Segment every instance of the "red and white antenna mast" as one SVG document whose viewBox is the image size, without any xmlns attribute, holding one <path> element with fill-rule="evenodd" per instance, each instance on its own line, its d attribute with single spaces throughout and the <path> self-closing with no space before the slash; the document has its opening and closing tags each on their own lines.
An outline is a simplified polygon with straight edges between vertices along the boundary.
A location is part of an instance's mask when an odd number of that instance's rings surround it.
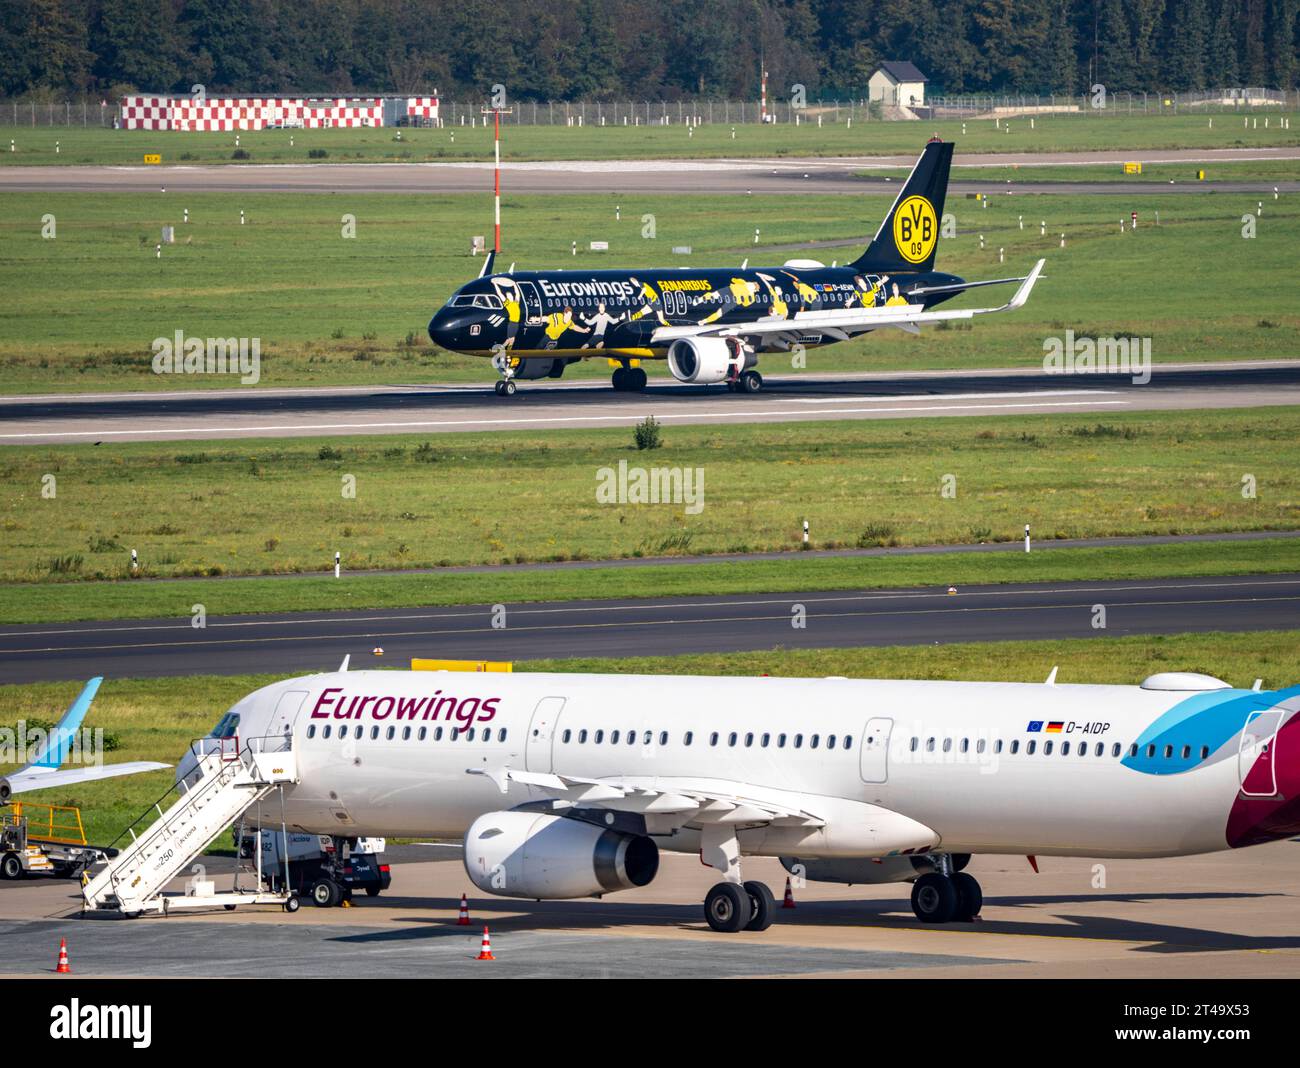
<svg viewBox="0 0 1300 1068">
<path fill-rule="evenodd" d="M 494 107 L 481 109 L 483 114 L 491 113 L 494 118 L 494 253 L 500 253 L 501 210 L 500 191 L 500 118 L 502 114 L 511 114 L 513 109 L 507 108 Z"/>
</svg>

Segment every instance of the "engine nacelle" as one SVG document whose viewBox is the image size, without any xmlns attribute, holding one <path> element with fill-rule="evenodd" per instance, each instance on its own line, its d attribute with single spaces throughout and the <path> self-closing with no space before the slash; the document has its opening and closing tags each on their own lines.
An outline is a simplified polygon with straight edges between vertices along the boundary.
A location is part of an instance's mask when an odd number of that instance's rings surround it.
<svg viewBox="0 0 1300 1068">
<path fill-rule="evenodd" d="M 736 362 L 731 343 L 722 338 L 704 337 L 700 338 L 679 338 L 670 345 L 667 356 L 670 372 L 680 381 L 689 383 L 706 384 L 718 383 L 726 379 Z"/>
<path fill-rule="evenodd" d="M 533 380 L 548 377 L 556 377 L 555 372 L 557 364 L 561 373 L 565 364 L 564 360 L 553 358 L 529 358 L 521 361 L 515 372 L 515 377 L 522 380 Z"/>
<path fill-rule="evenodd" d="M 926 855 L 874 858 L 851 858 L 805 859 L 784 856 L 779 858 L 782 865 L 793 874 L 798 874 L 809 881 L 848 884 L 876 884 L 911 880 L 938 869 Z"/>
<path fill-rule="evenodd" d="M 0 778 L 0 804 L 7 804 L 12 796 L 12 790 L 10 784 L 7 779 Z"/>
<path fill-rule="evenodd" d="M 656 843 L 644 836 L 626 834 L 585 822 L 544 813 L 517 810 L 490 812 L 473 821 L 464 839 L 464 863 L 470 879 L 479 890 L 496 895 L 542 899 L 580 898 L 648 885 L 658 872 L 659 858 Z"/>
</svg>

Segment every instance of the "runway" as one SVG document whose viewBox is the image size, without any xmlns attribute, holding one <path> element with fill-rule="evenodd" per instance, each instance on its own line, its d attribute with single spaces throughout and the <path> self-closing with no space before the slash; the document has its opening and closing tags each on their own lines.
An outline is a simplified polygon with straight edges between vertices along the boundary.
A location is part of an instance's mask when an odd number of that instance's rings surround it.
<svg viewBox="0 0 1300 1068">
<path fill-rule="evenodd" d="M 979 922 L 926 927 L 911 916 L 907 883 L 851 887 L 813 883 L 795 889 L 796 909 L 778 909 L 774 925 L 762 934 L 714 934 L 704 924 L 701 901 L 715 875 L 694 857 L 662 852 L 659 875 L 648 886 L 591 900 L 537 902 L 469 894 L 470 927 L 456 926 L 460 893 L 467 888 L 459 847 L 391 847 L 392 889 L 378 898 L 356 897 L 352 910 L 303 908 L 294 917 L 253 907 L 123 922 L 80 920 L 77 887 L 66 880 L 32 880 L 0 886 L 0 937 L 6 948 L 0 974 L 43 977 L 52 971 L 60 938 L 66 939 L 74 977 L 117 976 L 326 977 L 559 978 L 788 977 L 971 978 L 1150 977 L 1164 979 L 1294 977 L 1300 969 L 1299 848 L 1293 840 L 1244 849 L 1155 861 L 1042 857 L 1036 875 L 1022 857 L 975 856 L 968 869 L 983 884 L 984 905 Z M 780 895 L 786 872 L 771 858 L 745 857 L 744 877 L 764 881 Z M 483 924 L 490 925 L 495 962 L 475 963 Z M 204 857 L 221 890 L 229 887 L 229 861 Z"/>
<path fill-rule="evenodd" d="M 162 187 L 175 192 L 194 191 L 412 193 L 483 193 L 491 188 L 491 162 L 375 163 L 239 164 L 141 166 L 0 166 L 0 190 L 156 192 Z M 894 185 L 884 180 L 858 177 L 866 169 L 900 168 L 900 179 L 915 162 L 915 155 L 754 159 L 746 158 L 684 160 L 506 161 L 503 165 L 503 187 L 507 193 L 536 194 L 597 193 L 645 193 L 760 194 L 893 192 Z M 1173 184 L 1116 180 L 1112 182 L 1034 182 L 1033 168 L 1137 162 L 1198 164 L 1300 160 L 1300 147 L 1162 150 L 1092 152 L 957 154 L 953 162 L 957 172 L 948 188 L 953 195 L 982 192 L 1134 194 L 1207 191 L 1189 170 L 1186 180 Z M 1259 180 L 1215 181 L 1208 186 L 1223 192 L 1296 191 L 1300 181 Z M 961 177 L 961 169 L 1010 166 L 1025 169 L 1025 180 L 1013 182 Z"/>
<path fill-rule="evenodd" d="M 877 646 L 1295 628 L 1300 625 L 1300 573 L 1258 576 L 967 586 L 950 595 L 944 588 L 530 603 L 506 606 L 504 628 L 495 628 L 492 605 L 209 617 L 204 629 L 192 628 L 190 596 L 171 618 L 0 627 L 0 683 L 82 679 L 100 674 L 110 678 L 270 672 L 282 675 L 332 670 L 350 653 L 353 667 L 404 665 L 412 657 L 517 660 L 546 658 L 651 656 L 764 649 Z M 1095 605 L 1106 606 L 1106 629 L 1094 629 Z M 794 627 L 795 605 L 803 605 L 805 626 Z"/>
<path fill-rule="evenodd" d="M 656 377 L 645 394 L 616 393 L 603 382 L 528 381 L 513 398 L 497 398 L 490 387 L 496 376 L 485 360 L 482 386 L 393 386 L 284 389 L 234 389 L 0 397 L 0 444 L 40 444 L 526 430 L 630 426 L 651 414 L 665 425 L 688 425 L 1094 412 L 1125 412 L 1300 405 L 1300 360 L 1157 365 L 1148 384 L 1135 384 L 1130 376 L 1101 375 L 1052 376 L 1026 369 L 877 373 L 781 373 L 770 359 L 763 392 L 753 395 L 728 394 L 724 387 L 686 386 Z"/>
</svg>

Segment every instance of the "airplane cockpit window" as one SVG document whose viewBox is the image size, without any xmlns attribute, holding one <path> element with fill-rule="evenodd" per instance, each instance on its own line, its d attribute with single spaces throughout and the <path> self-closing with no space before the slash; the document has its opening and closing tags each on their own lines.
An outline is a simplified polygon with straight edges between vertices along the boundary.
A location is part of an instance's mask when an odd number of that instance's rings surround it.
<svg viewBox="0 0 1300 1068">
<path fill-rule="evenodd" d="M 224 739 L 234 737 L 238 730 L 240 719 L 239 713 L 227 712 L 209 734 L 210 738 Z"/>
<path fill-rule="evenodd" d="M 474 307 L 476 298 L 472 295 L 462 295 L 454 296 L 449 303 L 453 307 Z"/>
</svg>

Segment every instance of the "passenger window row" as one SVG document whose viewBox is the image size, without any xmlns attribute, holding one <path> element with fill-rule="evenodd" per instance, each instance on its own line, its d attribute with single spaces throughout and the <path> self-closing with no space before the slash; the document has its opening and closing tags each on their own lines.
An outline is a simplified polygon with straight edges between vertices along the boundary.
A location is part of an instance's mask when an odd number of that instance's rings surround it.
<svg viewBox="0 0 1300 1068">
<path fill-rule="evenodd" d="M 1054 751 L 1063 757 L 1073 754 L 1086 758 L 1090 752 L 1089 742 L 1080 741 L 1072 748 L 1070 740 L 1062 740 L 1058 750 L 1053 739 L 1044 739 L 1041 748 L 1042 755 L 1051 755 Z M 1164 759 L 1172 759 L 1177 751 L 1182 760 L 1190 759 L 1193 751 L 1192 744 L 1184 744 L 1180 747 L 1169 743 L 1161 747 L 1149 743 L 1145 748 L 1146 758 L 1156 758 L 1160 752 Z M 924 752 L 935 752 L 937 744 L 940 751 L 947 753 L 953 750 L 954 738 L 938 740 L 932 736 L 924 740 Z M 1039 751 L 1038 739 L 1031 739 L 1024 743 L 1024 755 L 1033 755 Z M 1092 744 L 1091 752 L 1094 757 L 1104 757 L 1107 749 L 1107 744 L 1099 741 Z M 1021 752 L 1021 741 L 1013 738 L 1006 746 L 1006 754 L 1017 755 Z M 1121 743 L 1115 742 L 1109 746 L 1110 757 L 1118 759 L 1125 750 Z M 958 753 L 971 752 L 971 740 L 963 737 L 958 744 Z M 914 736 L 910 739 L 909 752 L 916 752 L 922 748 L 921 738 Z M 976 739 L 973 752 L 981 754 L 987 750 L 986 739 Z M 999 755 L 1005 751 L 1002 738 L 993 742 L 992 752 Z M 1128 758 L 1135 758 L 1140 754 L 1137 742 L 1128 746 Z M 1207 759 L 1210 752 L 1209 745 L 1201 745 L 1199 751 L 1201 760 Z"/>
<path fill-rule="evenodd" d="M 592 730 L 583 729 L 566 729 L 561 732 L 561 744 L 580 744 L 637 745 L 648 746 L 654 744 L 664 748 L 670 741 L 670 733 L 666 731 L 655 732 L 651 730 Z M 806 741 L 808 749 L 819 749 L 823 743 L 823 736 L 817 733 L 806 736 L 802 733 L 790 735 L 783 733 L 728 732 L 725 736 L 726 747 L 792 748 L 803 749 Z M 825 748 L 829 750 L 840 748 L 847 750 L 852 746 L 852 735 L 839 736 L 831 734 L 824 737 Z M 718 732 L 710 732 L 707 745 L 718 747 L 724 736 Z M 682 747 L 690 747 L 694 740 L 694 731 L 685 731 L 681 737 Z"/>
</svg>

